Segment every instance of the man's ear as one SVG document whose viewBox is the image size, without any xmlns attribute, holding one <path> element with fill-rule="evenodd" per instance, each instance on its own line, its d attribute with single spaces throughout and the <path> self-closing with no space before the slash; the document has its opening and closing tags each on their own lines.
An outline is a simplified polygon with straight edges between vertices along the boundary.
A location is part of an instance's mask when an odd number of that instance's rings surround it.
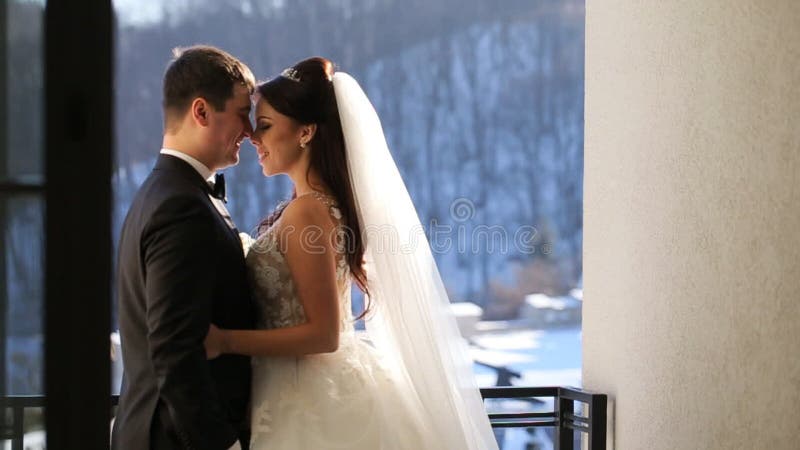
<svg viewBox="0 0 800 450">
<path fill-rule="evenodd" d="M 190 112 L 194 121 L 198 124 L 203 127 L 208 126 L 209 118 L 210 106 L 206 100 L 200 97 L 196 97 L 191 103 Z"/>
<path fill-rule="evenodd" d="M 317 124 L 308 124 L 301 127 L 300 141 L 303 145 L 307 145 L 314 137 L 317 130 Z"/>
</svg>

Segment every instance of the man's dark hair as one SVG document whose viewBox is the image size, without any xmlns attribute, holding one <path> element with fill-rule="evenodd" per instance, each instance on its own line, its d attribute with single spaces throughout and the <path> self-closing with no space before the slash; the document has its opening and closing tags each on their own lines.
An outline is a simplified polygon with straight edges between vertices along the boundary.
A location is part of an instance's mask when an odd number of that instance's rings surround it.
<svg viewBox="0 0 800 450">
<path fill-rule="evenodd" d="M 211 46 L 198 45 L 185 48 L 175 48 L 173 52 L 174 58 L 168 66 L 163 79 L 163 104 L 165 127 L 168 127 L 172 119 L 183 117 L 193 100 L 198 97 L 204 98 L 216 111 L 224 110 L 225 102 L 233 96 L 234 86 L 238 84 L 245 86 L 251 94 L 254 90 L 255 80 L 250 69 L 243 63 L 225 51 Z"/>
</svg>

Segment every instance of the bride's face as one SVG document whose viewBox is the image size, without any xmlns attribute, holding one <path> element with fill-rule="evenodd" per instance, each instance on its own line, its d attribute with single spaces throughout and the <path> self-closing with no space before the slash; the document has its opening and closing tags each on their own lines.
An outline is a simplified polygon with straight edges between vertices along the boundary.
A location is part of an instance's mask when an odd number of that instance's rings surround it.
<svg viewBox="0 0 800 450">
<path fill-rule="evenodd" d="M 278 112 L 261 97 L 256 104 L 255 119 L 255 128 L 250 138 L 258 154 L 258 159 L 264 175 L 270 176 L 282 173 L 286 174 L 290 173 L 300 164 L 303 151 L 300 146 L 300 140 L 303 126 L 293 119 Z"/>
</svg>

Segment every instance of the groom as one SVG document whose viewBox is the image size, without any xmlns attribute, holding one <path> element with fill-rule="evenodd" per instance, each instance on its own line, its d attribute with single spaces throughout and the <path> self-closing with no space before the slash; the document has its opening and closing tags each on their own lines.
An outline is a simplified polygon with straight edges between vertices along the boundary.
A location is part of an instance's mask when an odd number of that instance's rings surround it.
<svg viewBox="0 0 800 450">
<path fill-rule="evenodd" d="M 112 448 L 118 450 L 202 449 L 219 450 L 249 446 L 250 359 L 242 356 L 227 355 L 208 361 L 202 344 L 211 322 L 223 328 L 253 328 L 253 309 L 248 292 L 243 252 L 238 234 L 224 205 L 224 182 L 214 172 L 238 163 L 240 143 L 252 132 L 249 116 L 254 79 L 250 69 L 231 55 L 214 47 L 197 46 L 177 51 L 163 79 L 164 144 L 154 168 L 137 193 L 129 209 L 120 238 L 117 286 L 124 372 L 119 404 L 112 434 Z"/>
</svg>

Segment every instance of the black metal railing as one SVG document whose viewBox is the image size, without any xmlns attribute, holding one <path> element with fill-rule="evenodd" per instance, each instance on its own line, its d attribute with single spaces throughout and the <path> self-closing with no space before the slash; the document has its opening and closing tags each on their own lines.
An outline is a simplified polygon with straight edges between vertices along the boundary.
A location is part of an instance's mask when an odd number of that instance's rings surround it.
<svg viewBox="0 0 800 450">
<path fill-rule="evenodd" d="M 40 408 L 44 407 L 44 397 L 40 396 L 10 396 L 2 398 L 3 416 L 2 428 L 0 428 L 0 439 L 5 440 L 11 440 L 11 446 L 12 450 L 23 450 L 24 422 L 24 411 L 28 408 Z M 10 418 L 8 415 L 9 411 L 11 414 Z"/>
<path fill-rule="evenodd" d="M 0 441 L 5 440 L 11 440 L 11 450 L 24 450 L 23 443 L 25 430 L 24 427 L 24 413 L 26 409 L 35 408 L 42 408 L 46 407 L 45 397 L 40 395 L 11 395 L 13 396 L 0 397 L 0 415 Z M 118 405 L 119 395 L 112 395 L 110 400 L 112 407 Z M 108 416 L 110 421 L 111 415 Z"/>
<path fill-rule="evenodd" d="M 492 412 L 488 415 L 493 428 L 516 428 L 551 427 L 554 431 L 554 450 L 574 450 L 575 445 L 576 431 L 586 435 L 589 450 L 606 450 L 607 395 L 588 392 L 581 389 L 568 387 L 492 387 L 480 389 L 483 399 L 514 400 L 527 400 L 529 404 L 542 405 L 541 401 L 535 401 L 544 398 L 552 398 L 553 411 Z M 583 404 L 582 414 L 576 414 L 575 402 Z"/>
<path fill-rule="evenodd" d="M 588 442 L 588 450 L 606 450 L 606 412 L 607 396 L 569 387 L 506 387 L 481 388 L 481 394 L 484 400 L 490 399 L 503 400 L 523 400 L 532 405 L 543 405 L 542 398 L 551 398 L 553 402 L 553 411 L 492 412 L 488 414 L 492 427 L 497 428 L 513 428 L 552 427 L 554 431 L 554 450 L 574 450 L 575 431 L 586 434 Z M 46 406 L 44 396 L 21 396 L 2 397 L 3 421 L 0 425 L 0 440 L 11 440 L 11 450 L 23 450 L 24 422 L 24 410 L 30 408 L 42 408 Z M 575 402 L 583 404 L 584 415 L 576 414 Z M 114 395 L 111 399 L 111 406 L 118 404 L 118 396 Z"/>
</svg>

